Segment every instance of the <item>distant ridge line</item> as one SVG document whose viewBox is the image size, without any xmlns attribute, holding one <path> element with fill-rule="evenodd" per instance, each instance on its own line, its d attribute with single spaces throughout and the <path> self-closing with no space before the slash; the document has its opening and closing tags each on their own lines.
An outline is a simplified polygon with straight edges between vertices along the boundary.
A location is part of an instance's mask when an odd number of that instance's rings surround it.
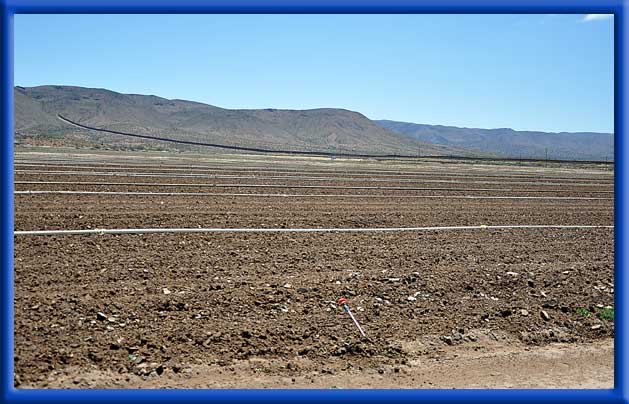
<svg viewBox="0 0 629 404">
<path fill-rule="evenodd" d="M 452 155 L 447 156 L 431 155 L 420 156 L 416 155 L 386 154 L 371 154 L 337 153 L 321 151 L 277 150 L 239 146 L 235 146 L 211 143 L 173 139 L 147 135 L 143 135 L 88 126 L 73 121 L 57 113 L 58 118 L 63 121 L 70 124 L 84 129 L 138 138 L 182 144 L 220 148 L 231 150 L 244 151 L 272 154 L 306 155 L 315 156 L 340 157 L 375 158 L 390 158 L 394 159 L 398 158 L 409 159 L 426 158 L 450 160 L 501 161 L 556 162 L 600 163 L 609 164 L 613 164 L 613 162 L 593 160 L 573 160 L 522 158 L 503 158 L 458 156 Z"/>
</svg>

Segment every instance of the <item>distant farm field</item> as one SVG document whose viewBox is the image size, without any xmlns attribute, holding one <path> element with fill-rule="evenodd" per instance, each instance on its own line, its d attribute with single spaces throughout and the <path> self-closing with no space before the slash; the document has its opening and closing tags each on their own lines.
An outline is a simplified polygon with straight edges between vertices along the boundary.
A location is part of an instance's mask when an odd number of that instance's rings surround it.
<svg viewBox="0 0 629 404">
<path fill-rule="evenodd" d="M 538 165 L 314 158 L 244 155 L 203 155 L 183 153 L 117 153 L 24 148 L 15 152 L 15 374 L 18 387 L 491 387 L 613 387 L 614 220 L 614 174 L 607 165 L 569 164 Z M 41 230 L 92 230 L 97 229 L 205 229 L 193 234 L 180 232 L 115 234 L 31 235 L 18 232 Z M 335 303 L 343 296 L 368 336 L 362 339 L 350 318 Z"/>
</svg>

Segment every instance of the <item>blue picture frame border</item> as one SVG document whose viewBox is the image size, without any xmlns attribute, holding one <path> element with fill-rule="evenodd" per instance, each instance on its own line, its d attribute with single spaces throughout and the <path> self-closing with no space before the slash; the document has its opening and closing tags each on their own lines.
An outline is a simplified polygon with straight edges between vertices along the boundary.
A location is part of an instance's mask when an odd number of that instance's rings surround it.
<svg viewBox="0 0 629 404">
<path fill-rule="evenodd" d="M 629 89 L 626 79 L 628 33 L 626 19 L 627 1 L 617 0 L 395 0 L 293 0 L 200 0 L 82 0 L 0 0 L 0 180 L 0 263 L 1 267 L 0 312 L 1 337 L 0 352 L 0 401 L 8 403 L 25 403 L 46 402 L 50 403 L 107 402 L 210 402 L 309 403 L 327 400 L 362 403 L 388 401 L 434 403 L 460 402 L 479 403 L 615 403 L 629 403 L 626 369 L 629 364 L 628 346 L 629 340 L 627 256 L 628 246 L 624 231 L 627 227 L 625 186 L 627 175 L 626 158 L 627 153 L 625 120 L 629 113 L 625 100 Z M 614 101 L 615 165 L 615 237 L 615 316 L 614 389 L 588 390 L 555 389 L 475 390 L 257 390 L 247 389 L 225 390 L 82 390 L 14 389 L 13 384 L 13 303 L 14 299 L 13 284 L 14 179 L 13 168 L 13 24 L 14 14 L 42 14 L 100 13 L 115 14 L 138 13 L 283 13 L 316 13 L 323 14 L 346 13 L 487 13 L 495 14 L 572 13 L 614 14 L 615 84 Z"/>
</svg>

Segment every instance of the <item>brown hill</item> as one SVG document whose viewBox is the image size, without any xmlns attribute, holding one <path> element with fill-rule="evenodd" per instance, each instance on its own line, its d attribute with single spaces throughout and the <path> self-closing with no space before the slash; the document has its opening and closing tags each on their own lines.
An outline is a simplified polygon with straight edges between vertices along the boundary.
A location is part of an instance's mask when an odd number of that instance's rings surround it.
<svg viewBox="0 0 629 404">
<path fill-rule="evenodd" d="M 383 128 L 359 113 L 341 109 L 284 110 L 272 109 L 250 110 L 231 110 L 195 102 L 175 99 L 171 100 L 151 95 L 122 94 L 107 90 L 67 86 L 40 86 L 31 88 L 15 87 L 15 129 L 18 137 L 33 136 L 80 140 L 118 146 L 145 144 L 167 148 L 173 147 L 172 143 L 159 142 L 79 129 L 60 120 L 58 114 L 83 125 L 117 131 L 188 141 L 282 150 L 388 154 L 416 154 L 420 144 L 423 154 L 469 154 L 465 150 L 422 143 Z"/>
</svg>

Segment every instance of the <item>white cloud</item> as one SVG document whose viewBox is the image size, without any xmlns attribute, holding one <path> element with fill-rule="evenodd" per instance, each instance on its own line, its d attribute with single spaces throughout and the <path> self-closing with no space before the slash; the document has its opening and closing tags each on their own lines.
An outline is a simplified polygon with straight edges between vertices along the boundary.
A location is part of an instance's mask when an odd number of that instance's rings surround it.
<svg viewBox="0 0 629 404">
<path fill-rule="evenodd" d="M 583 19 L 582 21 L 586 22 L 588 21 L 603 20 L 613 18 L 613 14 L 586 14 Z"/>
</svg>

